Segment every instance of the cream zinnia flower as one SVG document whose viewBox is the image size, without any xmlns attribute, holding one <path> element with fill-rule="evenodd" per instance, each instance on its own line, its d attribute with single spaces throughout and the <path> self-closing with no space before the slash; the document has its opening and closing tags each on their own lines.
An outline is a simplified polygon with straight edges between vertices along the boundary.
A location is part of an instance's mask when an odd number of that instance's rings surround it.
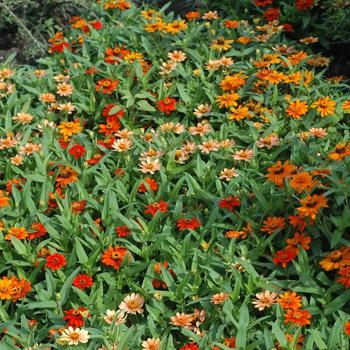
<svg viewBox="0 0 350 350">
<path fill-rule="evenodd" d="M 232 168 L 224 168 L 220 173 L 219 179 L 229 181 L 234 177 L 238 177 L 239 175 L 234 167 Z"/>
<path fill-rule="evenodd" d="M 222 304 L 227 300 L 229 299 L 229 295 L 230 294 L 221 292 L 222 293 L 215 294 L 212 296 L 211 301 L 213 304 L 217 305 Z"/>
<path fill-rule="evenodd" d="M 196 107 L 194 111 L 194 115 L 198 118 L 202 118 L 205 114 L 210 113 L 212 110 L 212 106 L 211 106 L 207 104 L 201 104 Z"/>
<path fill-rule="evenodd" d="M 190 327 L 193 320 L 193 315 L 191 314 L 180 313 L 176 313 L 176 315 L 171 317 L 170 319 L 170 323 L 176 326 L 185 327 Z"/>
<path fill-rule="evenodd" d="M 261 311 L 262 311 L 266 308 L 270 308 L 271 306 L 277 302 L 277 297 L 278 297 L 277 293 L 271 292 L 267 290 L 266 291 L 259 293 L 256 294 L 256 299 L 253 300 L 252 304 Z"/>
<path fill-rule="evenodd" d="M 173 51 L 168 53 L 168 57 L 174 62 L 181 62 L 185 61 L 187 57 L 185 53 L 182 51 Z"/>
<path fill-rule="evenodd" d="M 77 345 L 80 343 L 87 343 L 89 338 L 88 331 L 79 328 L 67 327 L 69 328 L 65 329 L 59 339 L 60 341 L 68 344 L 69 345 Z"/>
<path fill-rule="evenodd" d="M 160 339 L 156 338 L 158 339 L 152 338 L 148 338 L 147 340 L 142 342 L 142 350 L 159 350 L 160 348 Z"/>
<path fill-rule="evenodd" d="M 130 139 L 126 139 L 122 138 L 117 140 L 113 143 L 112 148 L 118 152 L 125 152 L 132 148 L 133 143 Z"/>
<path fill-rule="evenodd" d="M 57 85 L 57 94 L 61 96 L 70 96 L 73 92 L 73 87 L 72 85 L 68 83 L 62 82 Z"/>
<path fill-rule="evenodd" d="M 160 170 L 160 163 L 159 159 L 153 159 L 149 157 L 148 156 L 145 160 L 141 161 L 140 168 L 141 172 L 146 173 L 154 174 L 155 172 Z"/>
<path fill-rule="evenodd" d="M 109 324 L 111 324 L 113 323 L 117 325 L 125 323 L 127 316 L 125 312 L 120 310 L 117 311 L 113 310 L 107 309 L 104 317 L 104 321 Z"/>
<path fill-rule="evenodd" d="M 52 103 L 56 101 L 56 98 L 54 94 L 48 92 L 48 93 L 41 94 L 39 98 L 40 100 L 41 101 L 45 103 Z"/>
<path fill-rule="evenodd" d="M 144 303 L 144 298 L 139 294 L 133 293 L 129 295 L 120 303 L 119 308 L 122 312 L 123 311 L 128 314 L 132 314 L 143 313 L 143 311 L 142 307 Z"/>
<path fill-rule="evenodd" d="M 25 113 L 17 113 L 16 116 L 12 117 L 12 121 L 13 120 L 22 124 L 26 124 L 30 123 L 33 119 L 34 118 L 31 114 Z"/>
</svg>

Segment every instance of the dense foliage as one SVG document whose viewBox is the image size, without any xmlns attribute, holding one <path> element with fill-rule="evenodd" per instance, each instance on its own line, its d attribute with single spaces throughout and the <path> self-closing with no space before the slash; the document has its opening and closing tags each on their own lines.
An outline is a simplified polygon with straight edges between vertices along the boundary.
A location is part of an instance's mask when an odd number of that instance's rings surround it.
<svg viewBox="0 0 350 350">
<path fill-rule="evenodd" d="M 50 56 L 38 60 L 38 67 L 14 66 L 9 62 L 0 67 L 1 156 L 0 201 L 0 317 L 1 345 L 8 349 L 105 349 L 182 350 L 349 349 L 350 321 L 350 269 L 349 204 L 350 194 L 349 87 L 341 77 L 323 78 L 329 60 L 309 49 L 315 38 L 307 37 L 299 42 L 286 41 L 284 27 L 274 20 L 266 24 L 234 18 L 222 18 L 217 11 L 191 11 L 181 19 L 158 9 L 138 8 L 125 0 L 107 0 L 95 3 L 93 9 L 98 16 L 89 18 L 72 17 L 67 32 L 58 32 L 49 39 Z"/>
</svg>

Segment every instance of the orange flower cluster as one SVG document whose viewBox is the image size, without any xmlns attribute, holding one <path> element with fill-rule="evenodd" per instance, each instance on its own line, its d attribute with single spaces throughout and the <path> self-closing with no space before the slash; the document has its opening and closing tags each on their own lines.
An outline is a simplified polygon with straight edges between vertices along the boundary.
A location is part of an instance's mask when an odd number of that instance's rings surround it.
<svg viewBox="0 0 350 350">
<path fill-rule="evenodd" d="M 278 302 L 282 308 L 285 312 L 284 316 L 285 318 L 284 323 L 292 323 L 297 325 L 301 327 L 311 324 L 310 318 L 312 317 L 310 313 L 306 310 L 301 309 L 302 305 L 301 301 L 301 297 L 294 292 L 288 291 L 280 295 L 278 299 Z"/>
</svg>

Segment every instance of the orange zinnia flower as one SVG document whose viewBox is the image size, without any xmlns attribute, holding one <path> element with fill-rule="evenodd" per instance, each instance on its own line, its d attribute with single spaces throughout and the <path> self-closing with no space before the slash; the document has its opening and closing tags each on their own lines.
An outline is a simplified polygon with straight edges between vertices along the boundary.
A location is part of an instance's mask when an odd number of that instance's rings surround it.
<svg viewBox="0 0 350 350">
<path fill-rule="evenodd" d="M 295 310 L 289 309 L 284 316 L 285 318 L 284 323 L 292 323 L 296 324 L 300 326 L 304 326 L 309 324 L 311 323 L 309 319 L 313 316 L 306 310 Z"/>
<path fill-rule="evenodd" d="M 119 81 L 117 80 L 105 79 L 101 79 L 103 80 L 99 80 L 96 85 L 96 91 L 101 92 L 104 94 L 112 94 L 114 90 L 115 90 L 119 83 Z"/>
<path fill-rule="evenodd" d="M 338 145 L 337 143 L 335 150 L 334 150 L 328 154 L 328 157 L 333 160 L 338 161 L 340 161 L 344 159 L 345 157 L 350 156 L 350 143 L 339 143 Z"/>
<path fill-rule="evenodd" d="M 306 190 L 308 192 L 312 190 L 314 186 L 318 183 L 317 181 L 313 180 L 312 176 L 307 172 L 301 172 L 291 177 L 290 180 L 289 184 L 293 190 L 294 190 L 298 193 L 301 193 Z"/>
<path fill-rule="evenodd" d="M 231 112 L 229 116 L 228 115 L 228 119 L 233 120 L 239 121 L 247 117 L 249 118 L 249 109 L 245 106 L 239 106 L 236 108 L 231 108 Z"/>
<path fill-rule="evenodd" d="M 296 232 L 295 234 L 294 232 L 294 237 L 286 240 L 287 246 L 287 248 L 298 248 L 298 245 L 302 247 L 305 250 L 309 250 L 310 248 L 309 243 L 310 245 L 311 239 L 311 237 L 310 236 L 306 236 L 302 233 L 300 233 Z"/>
<path fill-rule="evenodd" d="M 314 194 L 313 196 L 309 195 L 305 198 L 300 200 L 301 207 L 297 208 L 298 212 L 303 216 L 309 216 L 313 219 L 315 219 L 317 214 L 321 208 L 327 208 L 328 206 L 328 202 L 326 198 L 322 195 L 320 195 Z"/>
<path fill-rule="evenodd" d="M 13 281 L 5 276 L 3 276 L 1 280 L 0 278 L 0 300 L 9 300 L 12 298 L 13 292 Z"/>
<path fill-rule="evenodd" d="M 323 117 L 334 114 L 334 113 L 336 106 L 336 101 L 331 100 L 329 96 L 325 96 L 327 97 L 317 99 L 311 106 L 312 108 L 316 108 L 317 110 L 321 115 Z"/>
<path fill-rule="evenodd" d="M 264 175 L 269 179 L 267 180 L 274 182 L 277 186 L 282 187 L 284 186 L 283 180 L 287 177 L 292 175 L 295 170 L 296 170 L 296 166 L 289 164 L 289 161 L 285 161 L 283 165 L 280 161 L 276 161 L 278 162 L 274 165 L 268 168 L 268 174 Z"/>
<path fill-rule="evenodd" d="M 297 100 L 295 101 L 290 103 L 289 107 L 287 109 L 287 114 L 293 118 L 295 119 L 299 119 L 302 116 L 306 114 L 308 110 L 308 106 L 306 102 L 304 101 Z"/>
<path fill-rule="evenodd" d="M 238 104 L 236 101 L 241 97 L 236 93 L 227 93 L 229 94 L 224 94 L 220 96 L 217 96 L 216 101 L 217 105 L 218 103 L 219 108 L 221 108 L 225 107 L 226 108 L 239 105 Z"/>
<path fill-rule="evenodd" d="M 238 89 L 246 83 L 245 77 L 244 77 L 240 74 L 234 74 L 236 75 L 231 75 L 225 76 L 225 78 L 221 81 L 220 86 L 224 91 L 234 91 Z"/>
<path fill-rule="evenodd" d="M 103 253 L 102 258 L 102 263 L 108 266 L 112 266 L 114 269 L 118 270 L 128 253 L 128 249 L 120 246 L 111 246 Z"/>
<path fill-rule="evenodd" d="M 283 309 L 290 309 L 295 310 L 299 309 L 302 305 L 301 300 L 301 296 L 300 296 L 295 292 L 289 291 L 287 291 L 285 292 L 279 296 L 278 300 L 277 300 L 280 305 Z"/>
<path fill-rule="evenodd" d="M 278 84 L 284 80 L 284 74 L 275 70 L 267 69 L 263 69 L 256 74 L 257 77 L 263 81 L 266 81 L 272 84 Z"/>
<path fill-rule="evenodd" d="M 325 270 L 328 271 L 341 268 L 346 266 L 350 266 L 350 247 L 346 246 L 342 246 L 341 248 L 333 251 L 326 256 L 320 263 L 321 267 Z"/>
<path fill-rule="evenodd" d="M 65 166 L 61 167 L 58 174 L 56 178 L 56 187 L 63 188 L 67 186 L 71 183 L 76 182 L 78 178 L 78 176 L 77 172 L 73 170 L 70 166 Z"/>
<path fill-rule="evenodd" d="M 5 236 L 5 240 L 11 240 L 11 238 L 12 236 L 18 238 L 16 239 L 22 240 L 26 238 L 27 238 L 28 234 L 27 230 L 23 227 L 11 227 L 8 231 L 7 235 Z"/>
<path fill-rule="evenodd" d="M 12 294 L 11 298 L 13 302 L 15 302 L 19 299 L 24 298 L 28 292 L 32 291 L 31 282 L 26 280 L 23 278 L 19 279 L 12 275 L 11 280 L 13 284 L 12 289 Z"/>
<path fill-rule="evenodd" d="M 6 192 L 2 190 L 0 190 L 0 208 L 5 207 L 10 205 L 10 197 L 8 197 Z"/>
<path fill-rule="evenodd" d="M 269 217 L 263 221 L 263 225 L 261 228 L 261 230 L 262 232 L 266 232 L 270 235 L 274 233 L 275 231 L 284 229 L 285 225 L 285 219 L 282 217 L 270 217 L 272 216 Z"/>
</svg>

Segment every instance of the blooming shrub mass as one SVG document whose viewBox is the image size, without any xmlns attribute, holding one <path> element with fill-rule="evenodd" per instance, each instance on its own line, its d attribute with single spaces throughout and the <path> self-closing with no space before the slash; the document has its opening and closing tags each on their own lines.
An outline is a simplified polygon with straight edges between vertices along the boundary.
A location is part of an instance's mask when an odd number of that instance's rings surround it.
<svg viewBox="0 0 350 350">
<path fill-rule="evenodd" d="M 341 77 L 325 78 L 323 74 L 329 60 L 311 51 L 310 46 L 284 39 L 284 27 L 276 21 L 277 12 L 272 10 L 265 16 L 269 22 L 263 25 L 234 18 L 221 18 L 217 11 L 187 13 L 183 19 L 158 9 L 138 8 L 125 0 L 107 0 L 95 3 L 96 18 L 72 17 L 69 31 L 56 33 L 50 40 L 50 56 L 38 60 L 38 68 L 12 66 L 8 63 L 0 68 L 1 153 L 0 206 L 0 291 L 1 345 L 6 349 L 109 349 L 178 350 L 349 349 L 350 321 L 350 142 L 349 138 L 350 98 L 349 88 Z M 301 6 L 308 6 L 308 1 L 296 1 Z"/>
</svg>

